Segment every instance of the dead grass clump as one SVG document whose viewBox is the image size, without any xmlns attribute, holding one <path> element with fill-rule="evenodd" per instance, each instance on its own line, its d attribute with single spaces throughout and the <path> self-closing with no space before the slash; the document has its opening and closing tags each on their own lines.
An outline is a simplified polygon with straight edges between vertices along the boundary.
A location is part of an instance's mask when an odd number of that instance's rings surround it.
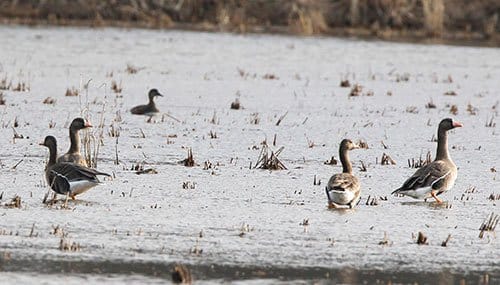
<svg viewBox="0 0 500 285">
<path fill-rule="evenodd" d="M 376 196 L 372 197 L 370 196 L 372 195 L 369 195 L 365 203 L 365 205 L 370 206 L 375 206 L 379 205 L 379 201 L 377 197 Z"/>
<path fill-rule="evenodd" d="M 232 102 L 230 106 L 230 109 L 237 110 L 239 110 L 241 107 L 240 102 L 238 98 L 236 98 L 235 101 Z"/>
<path fill-rule="evenodd" d="M 173 270 L 171 274 L 173 284 L 174 283 L 191 284 L 192 282 L 192 276 L 189 270 L 186 266 L 179 264 L 175 264 Z"/>
<path fill-rule="evenodd" d="M 69 240 L 64 237 L 62 237 L 59 244 L 59 250 L 63 251 L 67 251 L 76 252 L 81 250 L 81 247 L 79 243 L 69 241 Z"/>
<path fill-rule="evenodd" d="M 8 90 L 10 89 L 12 85 L 12 81 L 9 81 L 7 77 L 5 77 L 0 80 L 0 90 Z"/>
<path fill-rule="evenodd" d="M 457 96 L 457 93 L 455 91 L 451 90 L 446 92 L 445 91 L 444 95 L 449 96 Z"/>
<path fill-rule="evenodd" d="M 341 80 L 340 85 L 340 87 L 347 88 L 351 87 L 351 84 L 349 80 L 347 79 L 343 80 Z"/>
<path fill-rule="evenodd" d="M 209 133 L 210 140 L 211 139 L 217 139 L 218 137 L 216 132 L 211 130 Z"/>
<path fill-rule="evenodd" d="M 369 147 L 366 141 L 360 139 L 359 141 L 358 139 L 357 145 L 362 149 L 369 149 Z"/>
<path fill-rule="evenodd" d="M 424 166 L 432 162 L 431 152 L 429 150 L 426 155 L 425 159 L 422 158 L 422 155 L 417 159 L 412 158 L 411 161 L 409 158 L 408 161 L 408 166 L 411 168 L 419 168 Z"/>
<path fill-rule="evenodd" d="M 263 74 L 262 78 L 268 80 L 277 80 L 280 78 L 274 74 L 270 74 L 268 73 L 264 75 Z"/>
<path fill-rule="evenodd" d="M 431 98 L 430 100 L 425 106 L 425 108 L 430 109 L 435 109 L 436 107 L 436 106 Z"/>
<path fill-rule="evenodd" d="M 406 111 L 407 113 L 418 114 L 418 112 L 419 112 L 417 107 L 415 106 L 408 106 L 406 109 Z"/>
<path fill-rule="evenodd" d="M 478 110 L 479 109 L 475 107 L 470 103 L 468 103 L 467 108 L 468 109 L 466 109 L 470 116 L 471 115 L 477 115 Z"/>
<path fill-rule="evenodd" d="M 492 201 L 500 200 L 500 194 L 496 194 L 493 193 L 487 198 Z"/>
<path fill-rule="evenodd" d="M 384 152 L 381 158 L 381 165 L 395 165 L 396 163 L 390 156 L 385 153 Z"/>
<path fill-rule="evenodd" d="M 494 116 L 492 116 L 491 119 L 488 120 L 488 118 L 485 125 L 485 127 L 489 127 L 493 128 L 496 127 L 496 123 L 494 121 Z"/>
<path fill-rule="evenodd" d="M 451 234 L 449 234 L 446 239 L 446 240 L 441 243 L 442 248 L 443 247 L 447 247 L 447 245 L 451 238 Z"/>
<path fill-rule="evenodd" d="M 75 87 L 71 87 L 71 89 L 69 88 L 67 88 L 65 95 L 66 96 L 68 97 L 77 96 L 79 95 L 79 91 Z"/>
<path fill-rule="evenodd" d="M 338 163 L 338 162 L 334 157 L 333 155 L 330 159 L 330 160 L 325 161 L 324 164 L 327 165 L 337 165 Z"/>
<path fill-rule="evenodd" d="M 51 97 L 48 97 L 44 99 L 42 103 L 45 104 L 54 104 L 56 103 L 56 99 L 55 99 Z"/>
<path fill-rule="evenodd" d="M 5 100 L 3 92 L 0 92 L 0 105 L 4 105 L 6 104 L 6 100 Z"/>
<path fill-rule="evenodd" d="M 251 116 L 250 120 L 250 124 L 258 125 L 260 122 L 260 120 L 259 113 L 252 113 Z"/>
<path fill-rule="evenodd" d="M 146 174 L 158 174 L 158 171 L 156 169 L 152 168 L 146 168 L 148 169 L 144 169 L 137 171 L 136 172 L 137 175 Z"/>
<path fill-rule="evenodd" d="M 500 220 L 500 216 L 493 213 L 491 213 L 485 220 L 481 225 L 479 229 L 480 231 L 479 238 L 483 239 L 485 231 L 486 232 L 494 232 L 497 225 Z"/>
<path fill-rule="evenodd" d="M 351 97 L 356 97 L 362 95 L 363 86 L 362 88 L 362 86 L 358 84 L 354 84 L 354 85 L 351 90 L 348 96 Z"/>
<path fill-rule="evenodd" d="M 428 245 L 428 240 L 426 236 L 421 232 L 418 232 L 417 243 L 417 244 L 422 245 Z"/>
<path fill-rule="evenodd" d="M 114 80 L 112 80 L 111 85 L 111 90 L 115 93 L 117 94 L 122 92 L 122 84 L 120 80 L 120 84 L 116 84 L 118 83 Z"/>
<path fill-rule="evenodd" d="M 12 87 L 12 91 L 19 92 L 23 92 L 28 91 L 30 90 L 30 86 L 27 83 L 23 82 L 18 82 L 18 83 L 13 89 Z"/>
<path fill-rule="evenodd" d="M 11 199 L 11 201 L 5 204 L 5 207 L 10 208 L 21 208 L 22 206 L 22 201 L 20 196 L 16 195 L 15 197 Z"/>
<path fill-rule="evenodd" d="M 274 170 L 285 170 L 287 169 L 285 165 L 280 161 L 278 157 L 281 153 L 283 151 L 284 147 L 282 147 L 275 152 L 271 151 L 270 150 L 269 146 L 267 144 L 263 144 L 262 148 L 254 168 Z"/>
<path fill-rule="evenodd" d="M 454 115 L 457 115 L 458 113 L 458 109 L 457 105 L 452 105 L 450 108 L 449 112 Z"/>
<path fill-rule="evenodd" d="M 120 137 L 120 130 L 121 128 L 117 126 L 114 125 L 116 124 L 111 124 L 108 130 L 108 134 L 110 137 L 114 137 L 116 138 Z"/>
<path fill-rule="evenodd" d="M 192 150 L 193 149 L 189 148 L 187 150 L 187 157 L 183 160 L 178 163 L 182 164 L 187 167 L 192 167 L 196 165 L 193 155 Z"/>
<path fill-rule="evenodd" d="M 386 246 L 390 246 L 394 243 L 388 239 L 388 236 L 386 232 L 384 232 L 384 236 L 383 240 L 378 243 L 380 245 Z"/>
<path fill-rule="evenodd" d="M 182 183 L 182 188 L 185 189 L 195 189 L 196 185 L 196 183 L 194 182 L 188 181 L 186 181 Z"/>
<path fill-rule="evenodd" d="M 359 165 L 359 171 L 363 172 L 367 172 L 367 168 L 364 162 L 362 161 L 360 161 L 361 165 L 360 167 Z"/>
<path fill-rule="evenodd" d="M 127 64 L 126 70 L 125 71 L 130 74 L 134 74 L 138 73 L 141 69 L 144 69 L 142 68 L 136 67 L 130 64 Z"/>
</svg>

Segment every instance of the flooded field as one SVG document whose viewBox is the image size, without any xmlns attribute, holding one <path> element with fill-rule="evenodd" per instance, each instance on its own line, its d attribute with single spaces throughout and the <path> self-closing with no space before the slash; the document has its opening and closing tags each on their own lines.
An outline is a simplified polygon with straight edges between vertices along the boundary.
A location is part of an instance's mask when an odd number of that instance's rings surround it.
<svg viewBox="0 0 500 285">
<path fill-rule="evenodd" d="M 397 283 L 471 283 L 498 284 L 500 280 L 500 242 L 494 231 L 486 231 L 480 239 L 480 225 L 492 214 L 499 214 L 500 183 L 497 170 L 500 166 L 498 114 L 500 106 L 500 49 L 384 43 L 350 40 L 141 30 L 7 27 L 0 27 L 0 86 L 5 104 L 0 106 L 0 270 L 3 283 L 53 283 L 110 282 L 164 283 L 169 280 L 174 263 L 181 263 L 190 268 L 194 280 L 210 283 L 233 281 L 249 284 L 288 282 Z M 115 176 L 68 203 L 68 208 L 42 203 L 48 190 L 43 174 L 49 151 L 38 144 L 47 134 L 58 138 L 60 154 L 69 148 L 68 125 L 77 116 L 88 116 L 95 127 L 90 131 L 99 146 L 97 169 Z M 434 154 L 437 123 L 450 116 L 465 126 L 449 132 L 450 153 L 459 170 L 454 188 L 441 196 L 445 204 L 389 195 L 416 170 L 408 165 Z M 338 156 L 338 145 L 343 138 L 366 142 L 369 148 L 351 151 L 354 171 L 362 183 L 361 203 L 353 210 L 329 210 L 324 189 L 329 177 L 343 167 L 324 163 Z M 148 123 L 145 117 L 130 115 L 131 107 L 145 103 L 150 88 L 157 88 L 165 97 L 156 98 L 157 107 L 164 113 Z M 265 143 L 274 151 L 284 148 L 278 157 L 287 169 L 272 171 L 254 168 Z M 196 165 L 188 168 L 181 163 L 191 148 Z M 427 246 L 416 243 L 419 231 L 427 237 Z M 384 152 L 396 164 L 381 165 Z M 242 104 L 239 110 L 229 109 L 236 97 Z M 75 88 L 79 96 L 65 96 L 67 90 Z M 152 169 L 152 173 L 137 175 L 136 169 Z M 340 87 L 341 80 L 348 80 L 352 87 Z M 21 205 L 10 202 L 18 195 Z"/>
</svg>

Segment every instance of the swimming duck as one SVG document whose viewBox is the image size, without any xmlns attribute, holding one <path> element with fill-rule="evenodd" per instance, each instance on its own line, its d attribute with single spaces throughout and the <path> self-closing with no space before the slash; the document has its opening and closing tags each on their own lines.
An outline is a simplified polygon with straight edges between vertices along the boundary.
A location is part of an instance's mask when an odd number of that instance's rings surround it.
<svg viewBox="0 0 500 285">
<path fill-rule="evenodd" d="M 90 123 L 82 118 L 75 118 L 72 122 L 69 128 L 70 147 L 67 153 L 56 159 L 58 163 L 64 162 L 68 162 L 78 164 L 83 166 L 87 166 L 86 162 L 84 158 L 80 152 L 80 141 L 79 130 L 91 127 L 93 126 Z"/>
<path fill-rule="evenodd" d="M 151 118 L 159 112 L 154 102 L 154 98 L 158 96 L 163 97 L 163 95 L 159 93 L 160 92 L 156 89 L 151 89 L 148 94 L 149 100 L 148 104 L 144 105 L 140 105 L 136 106 L 131 109 L 131 113 L 137 115 L 144 115 L 149 117 L 148 122 L 151 122 Z"/>
<path fill-rule="evenodd" d="M 340 145 L 339 152 L 340 159 L 343 169 L 343 173 L 334 174 L 329 180 L 326 190 L 329 206 L 329 208 L 336 208 L 342 205 L 346 205 L 352 208 L 357 204 L 360 198 L 360 184 L 358 178 L 352 174 L 352 165 L 349 158 L 348 151 L 359 148 L 359 146 L 348 139 L 343 139 Z"/>
<path fill-rule="evenodd" d="M 401 194 L 418 199 L 433 197 L 438 204 L 443 202 L 437 196 L 452 188 L 457 177 L 457 168 L 453 161 L 451 160 L 448 149 L 448 138 L 447 131 L 459 127 L 463 126 L 461 123 L 454 121 L 450 118 L 445 118 L 440 123 L 438 127 L 437 138 L 437 146 L 436 157 L 434 161 L 422 167 L 415 172 L 416 173 L 406 180 L 401 187 L 392 192 L 392 194 Z"/>
<path fill-rule="evenodd" d="M 48 184 L 56 193 L 66 195 L 75 200 L 75 196 L 80 194 L 101 183 L 100 182 L 97 177 L 98 175 L 109 176 L 109 174 L 77 164 L 65 162 L 56 162 L 57 150 L 57 140 L 52 136 L 47 136 L 41 145 L 46 146 L 49 150 L 49 159 L 45 171 L 46 179 Z"/>
</svg>

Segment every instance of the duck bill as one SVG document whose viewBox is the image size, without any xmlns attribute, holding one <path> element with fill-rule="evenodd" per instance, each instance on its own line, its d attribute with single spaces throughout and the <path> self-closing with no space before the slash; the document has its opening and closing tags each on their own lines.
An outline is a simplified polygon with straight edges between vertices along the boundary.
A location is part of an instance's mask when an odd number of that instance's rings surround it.
<svg viewBox="0 0 500 285">
<path fill-rule="evenodd" d="M 459 122 L 454 121 L 452 125 L 454 128 L 460 127 L 464 127 L 462 126 L 464 125 Z"/>
<path fill-rule="evenodd" d="M 162 94 L 158 93 L 154 96 L 164 97 Z"/>
</svg>

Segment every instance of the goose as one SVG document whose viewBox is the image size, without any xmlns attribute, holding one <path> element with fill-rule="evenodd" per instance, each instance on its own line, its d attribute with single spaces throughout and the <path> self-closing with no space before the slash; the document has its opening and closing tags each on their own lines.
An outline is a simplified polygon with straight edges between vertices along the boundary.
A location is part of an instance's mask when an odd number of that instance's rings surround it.
<svg viewBox="0 0 500 285">
<path fill-rule="evenodd" d="M 69 128 L 70 146 L 69 150 L 63 155 L 56 159 L 58 163 L 64 162 L 68 162 L 78 164 L 84 166 L 88 166 L 84 158 L 80 152 L 80 141 L 79 130 L 87 128 L 92 127 L 91 123 L 87 121 L 82 118 L 75 118 L 72 122 Z"/>
<path fill-rule="evenodd" d="M 328 200 L 329 208 L 337 208 L 342 205 L 346 205 L 352 208 L 357 204 L 360 198 L 360 184 L 358 178 L 352 174 L 352 165 L 349 158 L 348 151 L 360 148 L 359 146 L 348 139 L 343 139 L 340 145 L 339 152 L 340 159 L 343 169 L 342 173 L 335 174 L 330 178 L 325 190 Z"/>
<path fill-rule="evenodd" d="M 451 160 L 448 149 L 448 138 L 447 131 L 458 127 L 462 127 L 462 124 L 449 118 L 445 118 L 439 123 L 437 134 L 438 135 L 436 157 L 434 161 L 420 168 L 409 178 L 405 181 L 401 187 L 392 192 L 392 194 L 400 194 L 412 197 L 416 199 L 426 199 L 431 197 L 435 199 L 438 204 L 443 202 L 437 196 L 452 188 L 457 177 L 457 168 L 453 161 Z"/>
<path fill-rule="evenodd" d="M 49 160 L 46 166 L 45 173 L 47 182 L 53 191 L 59 194 L 67 195 L 75 200 L 75 196 L 80 194 L 101 183 L 100 182 L 97 177 L 98 175 L 111 176 L 109 174 L 77 164 L 66 162 L 56 162 L 57 150 L 57 142 L 54 136 L 47 136 L 42 144 L 39 144 L 49 148 Z"/>
<path fill-rule="evenodd" d="M 156 89 L 151 89 L 148 94 L 149 100 L 148 104 L 144 105 L 140 105 L 136 106 L 131 109 L 131 113 L 135 115 L 144 115 L 149 117 L 148 122 L 151 122 L 151 118 L 159 112 L 159 111 L 156 106 L 154 100 L 154 98 L 158 96 L 163 97 L 163 95 L 159 93 L 160 92 Z"/>
</svg>

